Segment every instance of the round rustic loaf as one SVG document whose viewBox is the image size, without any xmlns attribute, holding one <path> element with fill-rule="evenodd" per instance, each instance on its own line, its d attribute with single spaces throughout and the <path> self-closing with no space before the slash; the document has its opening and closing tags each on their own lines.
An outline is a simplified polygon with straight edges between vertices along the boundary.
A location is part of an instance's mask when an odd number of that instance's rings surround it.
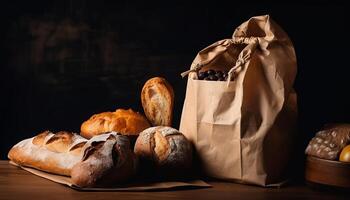
<svg viewBox="0 0 350 200">
<path fill-rule="evenodd" d="M 184 135 L 177 130 L 173 128 L 164 126 L 158 126 L 156 127 L 152 127 L 142 131 L 136 141 L 134 149 L 135 154 L 139 157 L 140 161 L 141 168 L 148 170 L 156 170 L 156 172 L 164 173 L 173 175 L 185 172 L 187 169 L 191 168 L 192 162 L 192 146 L 190 142 L 186 139 Z"/>
</svg>

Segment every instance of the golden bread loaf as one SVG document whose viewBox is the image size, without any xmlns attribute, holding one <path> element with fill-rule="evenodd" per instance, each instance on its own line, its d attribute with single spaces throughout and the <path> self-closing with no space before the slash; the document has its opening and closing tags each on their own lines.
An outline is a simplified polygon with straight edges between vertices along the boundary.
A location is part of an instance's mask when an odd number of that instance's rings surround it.
<svg viewBox="0 0 350 200">
<path fill-rule="evenodd" d="M 139 133 L 150 126 L 149 122 L 147 120 L 143 115 L 130 109 L 127 110 L 123 109 L 118 109 L 114 112 L 105 112 L 93 115 L 90 119 L 86 120 L 81 126 L 81 135 L 86 138 L 90 138 L 96 135 L 102 134 L 111 131 L 115 131 L 123 135 L 132 136 L 138 136 Z"/>
<path fill-rule="evenodd" d="M 144 85 L 141 94 L 141 100 L 144 111 L 146 116 L 153 126 L 171 126 L 173 117 L 174 97 L 174 93 L 173 89 L 169 83 L 163 78 L 159 77 L 155 77 L 148 80 Z"/>
</svg>

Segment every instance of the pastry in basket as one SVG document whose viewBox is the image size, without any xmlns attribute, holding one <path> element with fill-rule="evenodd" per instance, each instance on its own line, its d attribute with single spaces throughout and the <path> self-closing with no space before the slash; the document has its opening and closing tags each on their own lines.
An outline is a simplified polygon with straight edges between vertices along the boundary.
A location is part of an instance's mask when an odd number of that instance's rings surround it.
<svg viewBox="0 0 350 200">
<path fill-rule="evenodd" d="M 112 132 L 96 136 L 88 140 L 74 133 L 64 131 L 53 133 L 49 131 L 45 131 L 37 136 L 24 140 L 12 147 L 8 154 L 9 159 L 19 165 L 30 167 L 59 175 L 70 176 L 73 184 L 80 187 L 98 187 L 107 186 L 111 184 L 120 183 L 128 180 L 136 172 L 136 157 L 131 150 L 128 137 Z"/>
<path fill-rule="evenodd" d="M 345 147 L 350 144 L 350 124 L 331 124 L 333 125 L 328 125 L 322 130 L 317 133 L 315 137 L 311 139 L 305 151 L 307 155 L 316 157 L 329 160 L 337 160 L 350 162 L 350 156 L 348 155 L 350 152 L 348 152 L 350 149 Z M 341 152 L 343 154 L 340 156 Z"/>
<path fill-rule="evenodd" d="M 86 138 L 90 138 L 96 135 L 102 134 L 111 131 L 115 131 L 122 134 L 128 136 L 132 140 L 136 140 L 139 133 L 150 126 L 150 125 L 146 118 L 141 114 L 130 109 L 127 110 L 123 109 L 118 109 L 114 112 L 105 112 L 93 115 L 91 118 L 84 122 L 81 126 L 81 135 Z"/>
</svg>

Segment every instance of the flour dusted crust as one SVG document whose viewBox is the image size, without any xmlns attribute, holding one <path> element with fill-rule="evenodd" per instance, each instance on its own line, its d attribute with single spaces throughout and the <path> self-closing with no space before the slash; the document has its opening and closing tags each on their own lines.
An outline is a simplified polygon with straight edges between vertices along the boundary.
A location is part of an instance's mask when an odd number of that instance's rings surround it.
<svg viewBox="0 0 350 200">
<path fill-rule="evenodd" d="M 137 136 L 140 132 L 149 127 L 150 125 L 145 117 L 141 114 L 130 109 L 127 110 L 123 109 L 118 109 L 114 112 L 105 112 L 93 115 L 91 118 L 84 122 L 81 126 L 81 135 L 86 138 L 91 138 L 96 135 L 102 134 L 111 131 L 115 131 L 120 133 L 123 135 L 133 136 Z"/>
<path fill-rule="evenodd" d="M 136 173 L 137 164 L 137 160 L 130 147 L 129 139 L 125 136 L 114 133 L 112 134 L 105 134 L 96 136 L 89 140 L 84 150 L 84 154 L 81 162 L 78 162 L 73 168 L 71 174 L 73 184 L 74 184 L 80 187 L 101 187 L 120 183 L 126 181 Z"/>
<path fill-rule="evenodd" d="M 70 176 L 71 169 L 76 163 L 80 161 L 82 154 L 82 150 L 87 140 L 79 135 L 74 133 L 62 131 L 55 134 L 49 131 L 46 131 L 32 138 L 26 139 L 20 142 L 13 147 L 10 151 L 8 155 L 9 159 L 18 164 L 35 168 L 41 170 L 57 174 L 63 175 Z"/>
<path fill-rule="evenodd" d="M 350 144 L 350 124 L 331 124 L 333 125 L 328 125 L 322 130 L 316 133 L 315 137 L 311 139 L 305 151 L 306 155 L 314 156 L 320 158 L 331 160 L 338 160 L 340 154 L 342 150 L 346 145 Z"/>
<path fill-rule="evenodd" d="M 184 136 L 184 135 L 174 128 L 163 126 L 149 128 L 140 133 L 139 137 L 136 141 L 134 149 L 135 154 L 143 161 L 151 162 L 157 168 L 161 170 L 173 170 L 186 169 L 191 167 L 192 161 L 192 146 L 188 140 Z"/>
<path fill-rule="evenodd" d="M 171 126 L 172 122 L 173 115 L 174 97 L 174 93 L 173 89 L 169 83 L 163 78 L 159 77 L 155 77 L 148 80 L 144 85 L 141 94 L 141 99 L 144 110 L 146 116 L 150 121 L 153 126 Z"/>
<path fill-rule="evenodd" d="M 74 185 L 81 187 L 95 187 L 104 186 L 125 181 L 136 172 L 136 158 L 131 149 L 128 138 L 115 132 L 111 132 L 96 136 L 88 140 L 75 133 L 62 131 L 55 134 L 49 131 L 46 131 L 34 137 L 23 140 L 14 146 L 9 152 L 8 157 L 14 162 L 20 165 L 34 168 L 48 172 L 61 175 L 70 176 Z"/>
</svg>

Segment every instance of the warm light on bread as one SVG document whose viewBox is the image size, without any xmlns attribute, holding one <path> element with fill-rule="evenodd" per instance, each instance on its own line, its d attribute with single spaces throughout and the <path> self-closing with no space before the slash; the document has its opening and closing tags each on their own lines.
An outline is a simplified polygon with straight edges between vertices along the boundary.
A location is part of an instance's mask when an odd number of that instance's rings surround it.
<svg viewBox="0 0 350 200">
<path fill-rule="evenodd" d="M 114 112 L 105 112 L 93 115 L 91 118 L 84 122 L 81 126 L 81 135 L 86 138 L 90 138 L 96 135 L 111 131 L 115 131 L 124 135 L 131 136 L 136 136 L 142 131 L 150 126 L 146 118 L 141 114 L 130 109 L 127 110 L 123 109 L 118 109 Z"/>
<path fill-rule="evenodd" d="M 141 94 L 141 99 L 145 114 L 153 126 L 171 126 L 173 117 L 174 95 L 173 89 L 171 86 L 164 78 L 158 77 L 153 78 L 148 80 L 144 85 Z"/>
</svg>

